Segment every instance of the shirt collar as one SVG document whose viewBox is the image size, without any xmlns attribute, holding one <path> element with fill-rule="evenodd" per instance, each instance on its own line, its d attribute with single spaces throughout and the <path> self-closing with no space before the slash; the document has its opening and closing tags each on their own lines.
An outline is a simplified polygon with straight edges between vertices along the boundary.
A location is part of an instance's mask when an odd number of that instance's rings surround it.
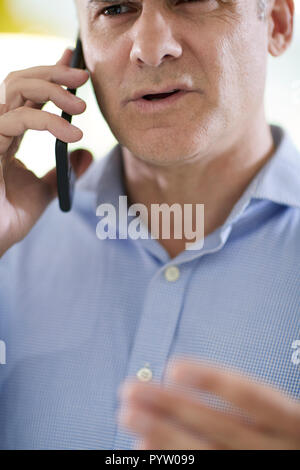
<svg viewBox="0 0 300 470">
<path fill-rule="evenodd" d="M 299 179 L 300 171 L 300 153 L 286 131 L 281 127 L 274 125 L 270 125 L 272 135 L 275 147 L 275 150 L 272 156 L 262 168 L 258 172 L 246 188 L 244 192 L 231 211 L 222 228 L 226 228 L 238 220 L 246 211 L 248 207 L 256 204 L 260 201 L 267 201 L 292 207 L 300 208 L 300 183 Z"/>
<path fill-rule="evenodd" d="M 290 137 L 284 129 L 275 125 L 270 125 L 275 147 L 275 151 L 273 155 L 251 181 L 240 198 L 234 206 L 231 212 L 225 222 L 223 227 L 227 226 L 237 219 L 242 214 L 253 199 L 262 199 L 271 201 L 275 203 L 300 208 L 300 154 Z M 122 151 L 119 142 L 108 153 L 108 154 L 99 160 L 94 162 L 82 177 L 76 182 L 76 189 L 95 192 L 96 207 L 102 203 L 111 203 L 116 209 L 119 205 L 119 195 L 126 195 L 124 184 L 124 177 Z"/>
<path fill-rule="evenodd" d="M 271 125 L 271 130 L 276 148 L 272 158 L 265 164 L 255 178 L 257 182 L 253 197 L 260 199 L 267 199 L 276 203 L 294 207 L 300 208 L 300 152 L 295 146 L 289 135 L 279 126 Z"/>
<path fill-rule="evenodd" d="M 117 144 L 102 158 L 93 162 L 88 169 L 76 182 L 76 190 L 90 192 L 94 193 L 96 197 L 95 201 L 97 206 L 102 203 L 110 203 L 114 204 L 118 201 L 119 195 L 125 195 L 123 173 L 123 165 L 122 152 L 120 144 Z"/>
</svg>

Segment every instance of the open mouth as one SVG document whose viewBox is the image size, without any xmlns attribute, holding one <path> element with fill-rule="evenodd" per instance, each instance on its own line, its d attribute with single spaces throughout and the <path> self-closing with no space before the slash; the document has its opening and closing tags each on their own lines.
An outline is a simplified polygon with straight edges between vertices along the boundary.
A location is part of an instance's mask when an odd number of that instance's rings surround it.
<svg viewBox="0 0 300 470">
<path fill-rule="evenodd" d="M 145 95 L 144 94 L 143 99 L 150 101 L 152 101 L 166 98 L 174 94 L 179 92 L 181 90 L 175 90 L 172 92 L 159 94 L 155 94 Z"/>
</svg>

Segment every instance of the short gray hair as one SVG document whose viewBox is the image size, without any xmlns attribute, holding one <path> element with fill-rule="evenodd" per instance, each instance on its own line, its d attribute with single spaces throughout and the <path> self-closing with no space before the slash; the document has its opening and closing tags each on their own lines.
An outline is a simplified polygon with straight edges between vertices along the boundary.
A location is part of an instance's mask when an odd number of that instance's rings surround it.
<svg viewBox="0 0 300 470">
<path fill-rule="evenodd" d="M 259 19 L 265 21 L 267 17 L 267 12 L 269 0 L 257 0 L 258 16 Z"/>
</svg>

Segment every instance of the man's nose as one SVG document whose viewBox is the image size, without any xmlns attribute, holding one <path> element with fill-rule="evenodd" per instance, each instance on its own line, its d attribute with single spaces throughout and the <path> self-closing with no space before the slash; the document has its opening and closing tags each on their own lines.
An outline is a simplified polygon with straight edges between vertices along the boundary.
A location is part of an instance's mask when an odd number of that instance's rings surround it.
<svg viewBox="0 0 300 470">
<path fill-rule="evenodd" d="M 182 53 L 182 48 L 175 36 L 175 30 L 174 23 L 167 14 L 159 12 L 154 8 L 150 9 L 144 10 L 132 29 L 132 39 L 133 43 L 130 55 L 130 60 L 138 65 L 146 65 L 154 67 L 158 66 L 164 61 L 179 57 Z"/>
</svg>

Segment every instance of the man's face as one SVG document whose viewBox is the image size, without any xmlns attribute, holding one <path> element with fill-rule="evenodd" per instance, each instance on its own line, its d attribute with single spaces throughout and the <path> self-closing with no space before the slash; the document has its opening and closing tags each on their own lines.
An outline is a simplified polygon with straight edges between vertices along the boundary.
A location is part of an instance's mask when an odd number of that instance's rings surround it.
<svg viewBox="0 0 300 470">
<path fill-rule="evenodd" d="M 99 1 L 77 0 L 77 5 L 85 57 L 101 112 L 118 141 L 141 159 L 158 164 L 167 165 L 202 157 L 211 152 L 217 153 L 234 144 L 253 121 L 263 103 L 268 45 L 267 24 L 257 19 L 257 0 L 196 0 L 192 1 L 176 0 L 136 0 L 113 4 Z M 186 94 L 162 111 L 150 113 L 142 113 L 130 99 L 138 91 L 144 89 L 163 89 L 171 83 L 186 83 L 194 91 Z"/>
</svg>

